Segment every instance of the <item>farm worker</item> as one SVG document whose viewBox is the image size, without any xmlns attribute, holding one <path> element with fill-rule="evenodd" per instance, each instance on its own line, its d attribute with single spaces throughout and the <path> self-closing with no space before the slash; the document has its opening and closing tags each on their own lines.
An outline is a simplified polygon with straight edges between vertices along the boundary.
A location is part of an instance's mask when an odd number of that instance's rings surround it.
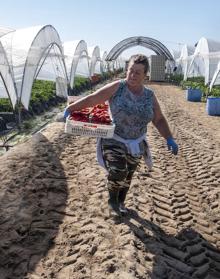
<svg viewBox="0 0 220 279">
<path fill-rule="evenodd" d="M 71 112 L 80 110 L 87 107 L 91 107 L 108 101 L 113 121 L 115 125 L 115 130 L 113 138 L 100 138 L 99 143 L 105 168 L 107 169 L 107 185 L 109 196 L 108 203 L 111 214 L 116 215 L 125 214 L 129 211 L 125 206 L 125 199 L 131 183 L 132 177 L 143 155 L 149 167 L 152 168 L 150 153 L 146 139 L 147 125 L 151 120 L 161 135 L 165 139 L 169 150 L 176 156 L 178 152 L 178 146 L 173 137 L 168 124 L 162 112 L 154 92 L 150 89 L 144 86 L 145 76 L 149 69 L 149 65 L 147 57 L 140 54 L 130 56 L 125 80 L 118 80 L 108 84 L 89 95 L 78 100 L 67 107 L 64 113 L 64 117 L 67 117 Z"/>
</svg>

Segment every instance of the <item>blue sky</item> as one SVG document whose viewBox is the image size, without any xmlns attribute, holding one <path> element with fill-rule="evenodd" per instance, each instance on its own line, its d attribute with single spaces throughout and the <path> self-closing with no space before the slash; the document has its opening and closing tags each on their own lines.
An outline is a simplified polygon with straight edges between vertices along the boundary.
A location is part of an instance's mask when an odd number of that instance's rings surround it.
<svg viewBox="0 0 220 279">
<path fill-rule="evenodd" d="M 0 10 L 0 26 L 18 29 L 36 25 L 43 25 L 50 24 L 54 26 L 58 32 L 62 41 L 74 40 L 81 39 L 85 40 L 88 46 L 98 45 L 102 50 L 110 51 L 113 46 L 122 40 L 132 36 L 144 36 L 153 38 L 161 41 L 164 45 L 170 49 L 180 50 L 183 43 L 184 44 L 194 45 L 201 37 L 209 38 L 220 41 L 220 0 L 214 0 L 205 1 L 199 0 L 185 0 L 179 1 L 169 0 L 165 1 L 161 0 L 111 0 L 107 1 L 103 0 L 37 0 L 20 0 L 18 1 L 12 0 L 1 1 Z M 148 52 L 142 47 L 134 47 L 123 53 L 126 56 L 136 52 Z"/>
</svg>

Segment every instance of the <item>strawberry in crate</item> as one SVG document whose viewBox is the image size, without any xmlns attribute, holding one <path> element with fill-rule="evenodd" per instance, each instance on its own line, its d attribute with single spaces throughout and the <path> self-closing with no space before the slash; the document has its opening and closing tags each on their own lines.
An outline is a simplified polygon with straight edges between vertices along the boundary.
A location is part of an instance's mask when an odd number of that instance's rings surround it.
<svg viewBox="0 0 220 279">
<path fill-rule="evenodd" d="M 71 113 L 70 119 L 76 121 L 84 122 L 88 122 L 97 124 L 101 124 L 110 125 L 112 122 L 109 113 L 107 104 L 99 104 L 91 108 L 87 108 L 83 109 L 80 111 L 75 111 Z"/>
<path fill-rule="evenodd" d="M 93 108 L 90 113 L 90 119 L 92 123 L 101 124 L 110 125 L 112 123 L 111 120 L 109 113 L 108 106 L 107 104 L 99 104 L 94 107 Z"/>
<path fill-rule="evenodd" d="M 71 113 L 70 118 L 71 120 L 83 122 L 89 122 L 89 117 L 91 109 L 92 108 L 86 108 L 84 109 L 80 110 L 82 111 L 75 111 Z"/>
</svg>

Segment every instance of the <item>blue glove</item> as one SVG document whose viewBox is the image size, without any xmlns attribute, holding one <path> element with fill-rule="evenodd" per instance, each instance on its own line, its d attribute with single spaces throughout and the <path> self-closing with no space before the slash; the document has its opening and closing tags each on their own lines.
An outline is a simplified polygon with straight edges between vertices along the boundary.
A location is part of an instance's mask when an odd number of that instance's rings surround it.
<svg viewBox="0 0 220 279">
<path fill-rule="evenodd" d="M 167 140 L 168 151 L 169 150 L 171 150 L 174 155 L 177 155 L 178 153 L 178 146 L 172 137 L 169 137 Z"/>
<path fill-rule="evenodd" d="M 69 108 L 65 108 L 63 116 L 65 120 L 69 115 L 70 115 L 70 113 L 68 109 Z"/>
</svg>

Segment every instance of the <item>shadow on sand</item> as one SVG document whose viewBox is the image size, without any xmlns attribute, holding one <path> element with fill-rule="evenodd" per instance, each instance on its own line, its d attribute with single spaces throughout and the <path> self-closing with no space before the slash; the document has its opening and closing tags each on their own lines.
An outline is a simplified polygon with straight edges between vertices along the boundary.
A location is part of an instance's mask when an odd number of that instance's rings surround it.
<svg viewBox="0 0 220 279">
<path fill-rule="evenodd" d="M 67 200 L 67 184 L 63 168 L 59 159 L 59 149 L 56 144 L 50 142 L 40 132 L 29 141 L 14 148 L 1 157 L 0 168 L 1 181 L 0 192 L 0 279 L 25 279 L 28 273 L 34 270 L 37 264 L 53 245 L 53 241 L 57 234 L 63 219 Z"/>
<path fill-rule="evenodd" d="M 180 231 L 176 236 L 167 234 L 157 225 L 140 217 L 136 211 L 130 210 L 128 217 L 123 217 L 121 221 L 130 227 L 130 228 L 136 236 L 142 243 L 146 252 L 149 252 L 155 255 L 153 261 L 153 269 L 151 274 L 146 278 L 159 279 L 173 279 L 210 278 L 220 278 L 220 251 L 203 238 L 201 234 L 190 228 Z"/>
</svg>

